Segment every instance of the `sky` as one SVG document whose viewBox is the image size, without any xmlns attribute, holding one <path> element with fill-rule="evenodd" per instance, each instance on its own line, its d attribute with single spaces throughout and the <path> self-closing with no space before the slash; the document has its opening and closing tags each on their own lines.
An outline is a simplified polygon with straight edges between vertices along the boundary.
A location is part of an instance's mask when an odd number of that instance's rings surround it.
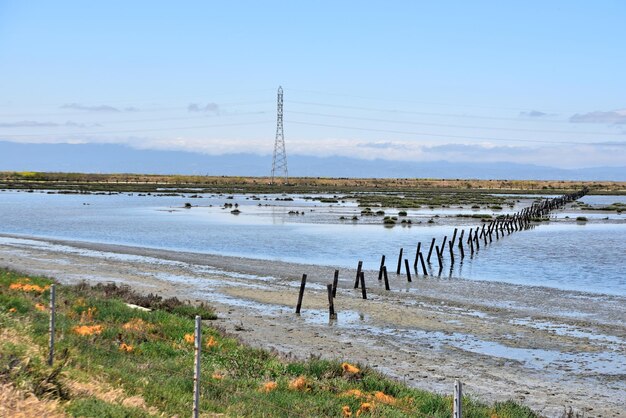
<svg viewBox="0 0 626 418">
<path fill-rule="evenodd" d="M 622 1 L 385 1 L 228 1 L 0 1 L 0 141 L 39 143 L 116 143 L 140 149 L 181 150 L 217 155 L 243 152 L 271 156 L 276 130 L 276 93 L 279 85 L 284 88 L 284 125 L 287 154 L 409 161 L 512 162 L 567 168 L 626 166 L 626 2 Z"/>
</svg>

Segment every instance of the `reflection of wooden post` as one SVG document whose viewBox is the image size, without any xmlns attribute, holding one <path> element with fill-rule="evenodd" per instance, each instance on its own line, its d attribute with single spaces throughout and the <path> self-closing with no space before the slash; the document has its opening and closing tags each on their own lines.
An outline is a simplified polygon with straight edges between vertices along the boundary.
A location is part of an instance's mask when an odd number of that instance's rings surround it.
<svg viewBox="0 0 626 418">
<path fill-rule="evenodd" d="M 453 418 L 462 418 L 462 384 L 459 380 L 455 380 L 454 393 L 453 414 Z"/>
<path fill-rule="evenodd" d="M 193 417 L 198 418 L 199 414 L 200 381 L 200 363 L 202 334 L 201 331 L 201 317 L 196 315 L 195 320 L 195 331 L 194 354 L 195 352 L 194 361 L 194 381 L 193 404 Z"/>
<path fill-rule="evenodd" d="M 410 282 L 412 281 L 411 277 L 410 266 L 409 268 L 409 263 L 408 259 L 405 259 L 405 265 L 407 277 L 407 281 Z"/>
<path fill-rule="evenodd" d="M 367 299 L 365 283 L 364 278 L 364 274 L 362 271 L 360 274 L 361 289 L 362 291 L 362 297 L 363 299 Z"/>
<path fill-rule="evenodd" d="M 397 273 L 398 275 L 401 274 L 401 265 L 403 252 L 403 248 L 400 248 L 400 249 L 397 266 Z"/>
<path fill-rule="evenodd" d="M 330 284 L 328 284 L 327 287 L 329 306 L 329 315 L 330 319 L 334 318 L 335 316 L 334 306 L 333 299 L 333 286 Z"/>
<path fill-rule="evenodd" d="M 305 290 L 307 274 L 303 274 L 300 287 L 298 300 L 296 308 L 296 314 L 300 314 L 304 290 Z"/>
<path fill-rule="evenodd" d="M 359 277 L 362 269 L 363 261 L 359 261 L 358 264 L 356 275 L 356 277 L 354 287 L 355 289 L 358 288 L 359 284 Z"/>
<path fill-rule="evenodd" d="M 339 270 L 335 270 L 333 282 L 332 287 L 332 297 L 335 298 L 338 284 Z"/>
<path fill-rule="evenodd" d="M 55 283 L 50 286 L 49 316 L 49 352 L 48 363 L 51 367 L 53 365 L 54 355 L 55 333 L 55 287 Z"/>
<path fill-rule="evenodd" d="M 385 262 L 385 255 L 382 255 L 379 271 L 378 279 L 379 281 L 382 280 L 383 270 L 383 269 Z"/>
</svg>

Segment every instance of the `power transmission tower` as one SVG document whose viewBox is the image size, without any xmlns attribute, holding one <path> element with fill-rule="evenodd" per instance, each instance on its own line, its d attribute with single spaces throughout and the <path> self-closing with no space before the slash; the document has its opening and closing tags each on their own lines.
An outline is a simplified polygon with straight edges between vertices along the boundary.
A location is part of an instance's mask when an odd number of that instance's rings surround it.
<svg viewBox="0 0 626 418">
<path fill-rule="evenodd" d="M 288 177 L 287 158 L 286 154 L 283 127 L 283 89 L 279 85 L 277 97 L 277 127 L 274 148 L 271 178 L 271 183 L 274 185 L 275 177 L 283 175 L 285 184 L 288 183 Z"/>
</svg>

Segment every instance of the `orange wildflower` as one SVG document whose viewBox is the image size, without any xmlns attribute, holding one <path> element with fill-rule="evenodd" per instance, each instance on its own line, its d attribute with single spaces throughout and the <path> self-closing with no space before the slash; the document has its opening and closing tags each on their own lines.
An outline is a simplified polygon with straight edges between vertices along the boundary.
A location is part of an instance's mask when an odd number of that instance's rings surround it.
<svg viewBox="0 0 626 418">
<path fill-rule="evenodd" d="M 16 308 L 13 307 L 9 309 L 8 312 L 13 313 L 15 313 L 17 311 Z"/>
<path fill-rule="evenodd" d="M 41 311 L 46 311 L 46 309 L 45 305 L 41 304 L 42 303 L 37 303 L 35 306 L 36 310 Z"/>
<path fill-rule="evenodd" d="M 290 381 L 289 386 L 290 389 L 295 390 L 306 391 L 310 390 L 310 386 L 307 380 L 304 376 L 300 376 Z"/>
<path fill-rule="evenodd" d="M 344 362 L 341 366 L 344 372 L 345 373 L 352 374 L 356 374 L 360 372 L 360 369 L 355 366 L 352 365 Z"/>
<path fill-rule="evenodd" d="M 212 374 L 212 378 L 218 380 L 222 380 L 224 377 L 224 375 L 218 372 L 216 372 Z"/>
<path fill-rule="evenodd" d="M 217 342 L 212 335 L 206 343 L 206 347 L 209 348 L 209 349 L 214 347 L 217 346 L 218 343 Z"/>
<path fill-rule="evenodd" d="M 365 397 L 365 394 L 361 391 L 358 389 L 350 389 L 352 390 L 348 390 L 342 393 L 340 396 L 352 396 L 356 398 L 361 398 Z"/>
<path fill-rule="evenodd" d="M 134 318 L 122 325 L 122 329 L 133 332 L 140 332 L 152 330 L 154 328 L 153 324 L 145 322 L 140 318 Z"/>
<path fill-rule="evenodd" d="M 21 283 L 14 283 L 10 284 L 9 289 L 14 290 L 20 290 L 26 292 L 35 292 L 42 293 L 50 287 L 48 286 L 43 286 Z"/>
<path fill-rule="evenodd" d="M 130 352 L 134 350 L 134 347 L 131 345 L 125 344 L 127 343 L 123 343 L 119 346 L 119 350 L 125 352 Z"/>
<path fill-rule="evenodd" d="M 193 333 L 189 333 L 184 335 L 184 341 L 190 344 L 193 344 L 195 341 L 195 336 Z"/>
<path fill-rule="evenodd" d="M 80 335 L 87 336 L 85 335 L 89 335 L 100 334 L 103 330 L 103 326 L 101 325 L 95 325 L 91 326 L 84 325 L 80 326 L 75 326 L 73 329 L 74 332 Z"/>
<path fill-rule="evenodd" d="M 362 403 L 359 409 L 360 410 L 357 410 L 356 416 L 358 417 L 362 414 L 368 412 L 372 412 L 374 405 L 373 403 L 365 402 L 363 403 Z"/>
<path fill-rule="evenodd" d="M 83 323 L 93 322 L 95 313 L 96 313 L 97 309 L 96 307 L 91 307 L 93 308 L 89 308 L 81 313 L 80 322 Z"/>
<path fill-rule="evenodd" d="M 260 390 L 261 392 L 268 393 L 276 389 L 277 387 L 278 386 L 276 382 L 272 381 L 271 381 L 263 384 Z"/>
<path fill-rule="evenodd" d="M 342 409 L 343 417 L 351 417 L 352 415 L 352 413 L 349 406 L 343 406 Z"/>
<path fill-rule="evenodd" d="M 374 399 L 379 402 L 392 405 L 396 403 L 396 398 L 390 395 L 386 395 L 386 394 L 380 391 L 376 391 L 374 395 Z"/>
</svg>

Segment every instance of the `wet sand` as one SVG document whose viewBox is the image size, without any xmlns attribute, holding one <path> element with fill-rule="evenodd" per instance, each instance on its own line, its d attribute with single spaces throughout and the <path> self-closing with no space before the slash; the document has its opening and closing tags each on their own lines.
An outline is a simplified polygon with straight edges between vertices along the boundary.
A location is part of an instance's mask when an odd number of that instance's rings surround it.
<svg viewBox="0 0 626 418">
<path fill-rule="evenodd" d="M 362 300 L 360 289 L 354 289 L 355 270 L 341 269 L 335 307 L 339 317 L 329 321 L 326 285 L 332 281 L 335 268 L 132 247 L 0 235 L 0 266 L 29 273 L 53 276 L 63 283 L 116 281 L 129 284 L 138 290 L 197 301 L 210 301 L 221 317 L 214 323 L 252 345 L 276 350 L 283 355 L 304 358 L 315 356 L 352 360 L 379 370 L 412 386 L 444 393 L 452 393 L 454 379 L 462 379 L 467 394 L 486 401 L 516 400 L 549 417 L 559 416 L 570 406 L 590 417 L 623 416 L 626 397 L 626 297 L 491 282 L 417 277 L 409 284 L 404 276 L 396 276 L 394 262 L 389 262 L 391 291 L 387 292 L 377 278 L 377 272 L 365 272 L 368 300 Z M 300 317 L 293 314 L 302 273 L 309 275 Z"/>
</svg>

